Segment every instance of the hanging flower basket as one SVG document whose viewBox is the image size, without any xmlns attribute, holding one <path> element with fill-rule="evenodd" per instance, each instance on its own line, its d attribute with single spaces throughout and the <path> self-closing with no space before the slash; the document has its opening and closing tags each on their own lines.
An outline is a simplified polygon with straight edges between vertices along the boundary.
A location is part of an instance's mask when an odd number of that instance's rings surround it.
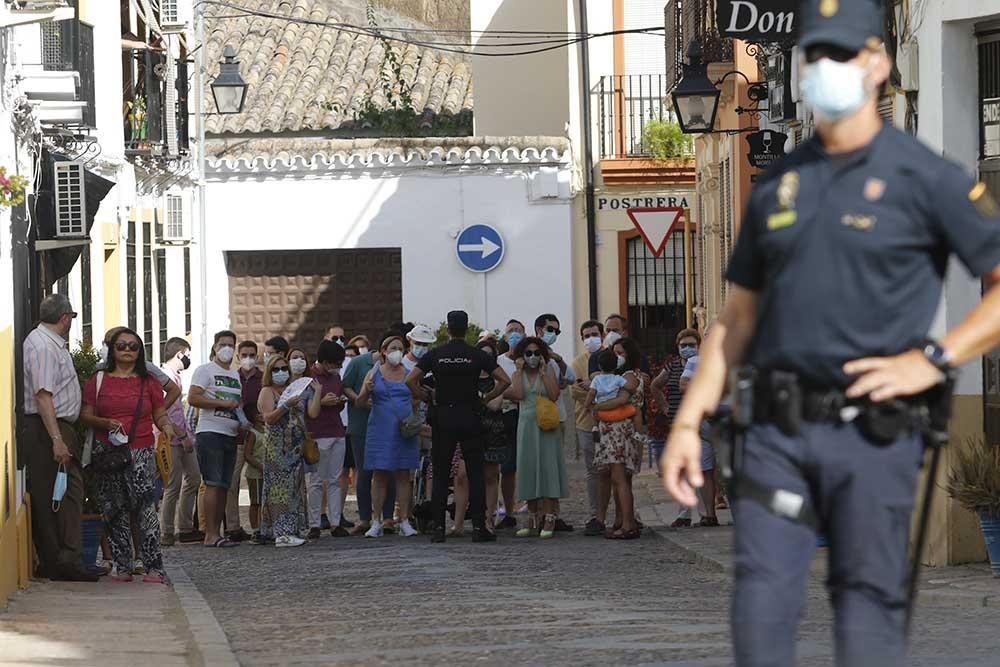
<svg viewBox="0 0 1000 667">
<path fill-rule="evenodd" d="M 5 167 L 0 166 L 0 207 L 12 207 L 21 204 L 24 200 L 26 187 L 28 182 L 25 177 L 17 175 L 8 176 Z"/>
</svg>

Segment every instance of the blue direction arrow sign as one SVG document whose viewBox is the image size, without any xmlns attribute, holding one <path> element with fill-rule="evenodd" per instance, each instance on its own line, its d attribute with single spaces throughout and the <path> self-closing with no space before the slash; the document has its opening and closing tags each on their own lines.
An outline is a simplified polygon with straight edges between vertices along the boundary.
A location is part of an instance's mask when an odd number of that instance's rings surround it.
<svg viewBox="0 0 1000 667">
<path fill-rule="evenodd" d="M 480 273 L 488 272 L 496 268 L 502 261 L 505 251 L 505 244 L 498 231 L 491 226 L 483 224 L 477 224 L 468 227 L 461 232 L 456 243 L 456 251 L 459 262 L 470 271 Z"/>
</svg>

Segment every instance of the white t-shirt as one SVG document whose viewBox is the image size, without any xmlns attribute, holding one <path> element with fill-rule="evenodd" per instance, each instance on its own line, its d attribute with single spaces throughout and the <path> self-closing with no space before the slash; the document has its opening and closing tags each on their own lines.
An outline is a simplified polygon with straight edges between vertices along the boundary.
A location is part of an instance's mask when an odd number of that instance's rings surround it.
<svg viewBox="0 0 1000 667">
<path fill-rule="evenodd" d="M 240 401 L 242 397 L 242 386 L 238 370 L 224 369 L 214 362 L 210 362 L 197 367 L 192 376 L 191 385 L 203 388 L 206 398 L 221 400 L 233 400 Z M 230 436 L 237 436 L 240 423 L 235 411 L 218 408 L 200 409 L 196 433 L 209 432 Z"/>
</svg>

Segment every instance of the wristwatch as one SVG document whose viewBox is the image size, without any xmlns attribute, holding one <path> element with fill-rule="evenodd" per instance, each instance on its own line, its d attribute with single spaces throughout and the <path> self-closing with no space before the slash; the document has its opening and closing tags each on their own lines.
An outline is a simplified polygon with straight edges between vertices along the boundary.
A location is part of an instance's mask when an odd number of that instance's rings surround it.
<svg viewBox="0 0 1000 667">
<path fill-rule="evenodd" d="M 938 341 L 928 338 L 923 343 L 922 350 L 925 357 L 928 361 L 938 369 L 947 375 L 954 371 L 951 355 L 948 352 Z"/>
</svg>

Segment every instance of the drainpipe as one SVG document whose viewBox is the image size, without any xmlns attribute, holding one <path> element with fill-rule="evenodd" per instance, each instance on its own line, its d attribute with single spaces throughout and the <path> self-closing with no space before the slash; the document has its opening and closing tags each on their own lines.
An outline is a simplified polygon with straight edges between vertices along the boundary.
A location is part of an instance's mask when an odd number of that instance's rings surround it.
<svg viewBox="0 0 1000 667">
<path fill-rule="evenodd" d="M 593 173 L 593 145 L 591 111 L 589 40 L 583 39 L 579 44 L 581 63 L 581 85 L 584 162 L 585 194 L 585 207 L 587 226 L 589 307 L 591 319 L 598 319 L 597 258 L 596 213 L 594 209 L 595 191 Z M 588 29 L 586 0 L 578 0 L 578 9 L 580 16 L 580 32 L 586 34 Z"/>
<path fill-rule="evenodd" d="M 208 360 L 210 350 L 207 322 L 208 313 L 207 282 L 207 233 L 205 200 L 206 196 L 206 167 L 207 161 L 205 141 L 204 94 L 204 79 L 207 67 L 204 19 L 204 4 L 199 2 L 196 6 L 196 30 L 199 54 L 196 67 L 195 88 L 198 155 L 199 168 L 198 197 L 199 224 L 198 229 L 199 261 L 199 287 L 202 292 L 200 322 L 200 347 L 203 363 Z"/>
</svg>

